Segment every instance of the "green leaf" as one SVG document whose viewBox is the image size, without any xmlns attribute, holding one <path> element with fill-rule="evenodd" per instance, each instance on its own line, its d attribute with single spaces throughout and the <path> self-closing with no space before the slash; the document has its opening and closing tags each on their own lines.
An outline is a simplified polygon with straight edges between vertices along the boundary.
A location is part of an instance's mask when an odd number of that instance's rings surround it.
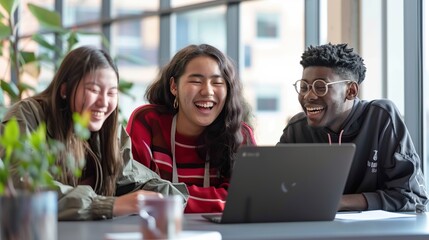
<svg viewBox="0 0 429 240">
<path fill-rule="evenodd" d="M 1 6 L 5 9 L 9 16 L 11 16 L 16 10 L 19 4 L 20 0 L 0 0 L 0 6 Z"/>
<path fill-rule="evenodd" d="M 0 22 L 0 40 L 1 40 L 5 39 L 12 35 L 12 32 L 9 26 L 4 24 L 5 23 Z"/>
<path fill-rule="evenodd" d="M 44 123 L 43 123 L 41 124 L 40 124 L 36 130 L 37 131 L 32 132 L 28 137 L 33 148 L 41 150 L 42 149 L 44 144 L 46 141 L 46 127 Z"/>
<path fill-rule="evenodd" d="M 119 86 L 118 86 L 121 91 L 128 91 L 133 87 L 134 83 L 123 79 L 120 79 L 119 84 Z"/>
<path fill-rule="evenodd" d="M 3 80 L 1 80 L 0 86 L 3 91 L 4 91 L 8 94 L 10 98 L 15 99 L 19 96 L 19 90 L 17 86 L 13 83 L 10 83 Z"/>
<path fill-rule="evenodd" d="M 29 3 L 28 6 L 30 11 L 43 27 L 53 30 L 57 30 L 62 29 L 61 17 L 57 12 Z"/>
<path fill-rule="evenodd" d="M 20 56 L 19 60 L 21 68 L 21 70 L 22 70 L 33 77 L 36 78 L 40 75 L 40 65 L 34 52 L 31 52 L 21 51 L 19 56 Z"/>
<path fill-rule="evenodd" d="M 33 62 L 37 60 L 36 56 L 34 52 L 20 51 L 21 63 L 23 65 L 24 65 L 28 63 Z"/>
<path fill-rule="evenodd" d="M 77 136 L 82 139 L 88 139 L 90 136 L 90 132 L 88 128 L 87 127 L 89 123 L 90 119 L 90 112 L 85 112 L 81 114 L 74 112 L 72 116 L 74 124 L 74 131 Z"/>
<path fill-rule="evenodd" d="M 41 53 L 43 54 L 39 54 L 37 57 L 37 60 L 41 62 L 47 63 L 49 64 L 53 64 L 52 57 L 53 59 L 52 55 L 51 55 L 47 53 Z"/>
<path fill-rule="evenodd" d="M 29 90 L 32 91 L 37 91 L 35 90 L 37 89 L 32 86 L 22 82 L 18 84 L 18 89 L 22 92 Z"/>
<path fill-rule="evenodd" d="M 36 42 L 42 47 L 47 48 L 45 49 L 51 50 L 56 52 L 60 52 L 60 48 L 58 47 L 54 44 L 49 43 L 44 37 L 42 34 L 34 34 L 32 37 L 32 39 Z"/>
<path fill-rule="evenodd" d="M 135 100 L 135 97 L 132 93 L 131 95 L 131 90 L 134 85 L 134 83 L 121 79 L 120 78 L 118 88 L 121 93 Z"/>
<path fill-rule="evenodd" d="M 18 123 L 16 119 L 14 118 L 13 118 L 7 122 L 4 128 L 3 139 L 6 143 L 10 144 L 14 144 L 19 141 L 20 132 Z"/>
<path fill-rule="evenodd" d="M 76 32 L 74 30 L 73 33 L 72 31 L 67 39 L 68 47 L 68 51 L 72 50 L 74 45 L 79 42 L 79 40 Z"/>
</svg>

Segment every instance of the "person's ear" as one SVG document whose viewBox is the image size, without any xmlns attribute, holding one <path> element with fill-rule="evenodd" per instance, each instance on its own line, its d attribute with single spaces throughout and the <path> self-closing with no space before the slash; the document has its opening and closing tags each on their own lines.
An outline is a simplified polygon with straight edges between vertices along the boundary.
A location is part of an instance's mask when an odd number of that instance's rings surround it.
<svg viewBox="0 0 429 240">
<path fill-rule="evenodd" d="M 355 99 L 357 97 L 359 90 L 359 86 L 357 82 L 354 81 L 350 83 L 347 91 L 346 98 L 346 99 L 351 100 Z"/>
<path fill-rule="evenodd" d="M 176 85 L 174 77 L 171 77 L 170 80 L 170 92 L 175 96 L 177 96 L 177 83 Z"/>
<path fill-rule="evenodd" d="M 60 88 L 60 95 L 62 99 L 66 99 L 67 97 L 67 90 L 66 83 L 63 83 Z"/>
</svg>

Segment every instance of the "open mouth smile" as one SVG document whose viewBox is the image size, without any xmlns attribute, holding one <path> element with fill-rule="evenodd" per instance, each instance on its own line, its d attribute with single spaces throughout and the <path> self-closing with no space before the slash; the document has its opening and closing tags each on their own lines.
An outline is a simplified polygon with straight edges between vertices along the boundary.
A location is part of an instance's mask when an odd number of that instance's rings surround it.
<svg viewBox="0 0 429 240">
<path fill-rule="evenodd" d="M 198 108 L 202 109 L 206 109 L 210 110 L 214 107 L 215 103 L 211 102 L 198 102 L 200 103 L 195 103 L 195 106 Z"/>
<path fill-rule="evenodd" d="M 306 107 L 306 110 L 307 114 L 316 114 L 320 113 L 325 109 L 322 107 Z"/>
</svg>

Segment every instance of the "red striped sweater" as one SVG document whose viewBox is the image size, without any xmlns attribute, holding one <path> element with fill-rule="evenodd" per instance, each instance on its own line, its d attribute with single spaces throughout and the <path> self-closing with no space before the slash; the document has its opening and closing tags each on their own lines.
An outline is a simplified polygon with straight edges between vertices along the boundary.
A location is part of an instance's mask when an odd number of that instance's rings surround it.
<svg viewBox="0 0 429 240">
<path fill-rule="evenodd" d="M 132 114 L 127 125 L 127 131 L 131 137 L 133 157 L 138 161 L 158 173 L 164 179 L 172 181 L 172 158 L 170 138 L 173 115 L 158 112 L 158 106 L 149 104 L 138 107 Z M 201 159 L 195 149 L 199 147 L 196 138 L 190 138 L 176 133 L 176 162 L 179 182 L 183 182 L 187 185 L 190 195 L 185 212 L 190 213 L 219 212 L 223 211 L 230 179 L 221 178 L 218 174 L 217 168 L 210 168 L 210 187 L 206 188 L 203 187 L 204 171 L 204 159 Z M 243 123 L 242 131 L 244 138 L 243 145 L 255 145 L 255 142 L 252 129 L 247 124 Z"/>
</svg>

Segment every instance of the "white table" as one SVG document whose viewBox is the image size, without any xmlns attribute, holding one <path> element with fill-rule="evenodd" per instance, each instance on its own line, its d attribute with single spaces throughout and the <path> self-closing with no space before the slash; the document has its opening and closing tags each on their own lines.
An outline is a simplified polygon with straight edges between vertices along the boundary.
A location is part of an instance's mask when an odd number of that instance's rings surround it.
<svg viewBox="0 0 429 240">
<path fill-rule="evenodd" d="M 299 222 L 277 223 L 239 224 L 219 224 L 211 223 L 202 218 L 200 214 L 185 214 L 184 230 L 217 231 L 221 233 L 223 239 L 298 239 L 302 240 L 313 239 L 402 239 L 410 240 L 417 239 L 429 239 L 429 218 L 427 214 L 420 214 L 413 218 L 399 218 L 382 220 L 362 221 L 351 221 L 337 220 L 325 222 Z M 109 220 L 93 221 L 59 222 L 58 227 L 58 232 L 59 240 L 91 240 L 104 239 L 104 233 L 123 232 L 134 232 L 139 231 L 139 219 L 136 215 Z"/>
</svg>

